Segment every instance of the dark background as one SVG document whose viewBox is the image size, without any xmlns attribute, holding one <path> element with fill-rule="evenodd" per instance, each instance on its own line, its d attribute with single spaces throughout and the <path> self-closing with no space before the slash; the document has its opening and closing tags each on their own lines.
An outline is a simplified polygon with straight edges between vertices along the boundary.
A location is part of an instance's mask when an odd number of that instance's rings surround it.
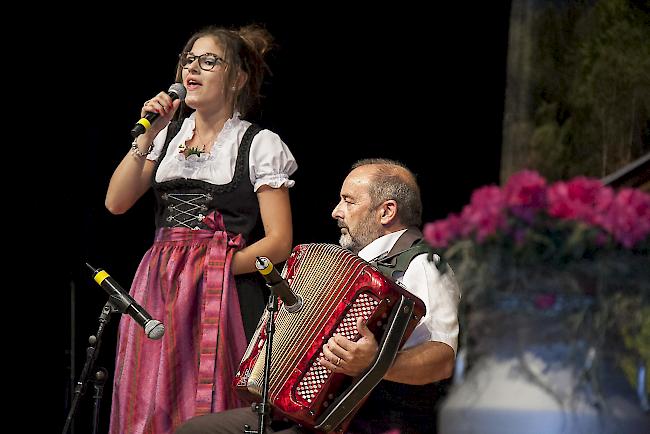
<svg viewBox="0 0 650 434">
<path fill-rule="evenodd" d="M 53 48 L 45 54 L 60 67 L 50 69 L 48 80 L 58 92 L 47 113 L 57 137 L 45 164 L 49 171 L 42 181 L 48 197 L 47 265 L 51 272 L 46 295 L 37 289 L 35 299 L 48 310 L 48 334 L 36 363 L 49 381 L 40 390 L 40 398 L 52 412 L 46 423 L 53 432 L 61 431 L 68 409 L 72 377 L 77 380 L 83 366 L 87 338 L 97 331 L 99 315 L 107 297 L 84 266 L 85 261 L 105 269 L 127 290 L 140 260 L 154 238 L 153 197 L 149 192 L 126 215 L 112 216 L 103 206 L 105 191 L 114 168 L 130 147 L 130 132 L 144 101 L 173 83 L 177 55 L 193 32 L 208 24 L 236 26 L 252 23 L 264 24 L 275 37 L 279 47 L 267 57 L 272 74 L 264 85 L 262 111 L 251 119 L 281 135 L 300 164 L 291 193 L 295 243 L 338 241 L 338 231 L 329 213 L 337 202 L 339 188 L 351 164 L 359 158 L 386 157 L 401 160 L 415 172 L 421 185 L 426 223 L 460 210 L 475 187 L 498 182 L 506 65 L 509 1 L 447 4 L 432 3 L 426 9 L 395 5 L 355 12 L 332 6 L 304 6 L 264 11 L 241 4 L 239 10 L 205 9 L 204 5 L 186 3 L 178 13 L 140 16 L 135 11 L 125 14 L 106 8 L 83 20 L 48 21 L 41 43 Z M 102 403 L 98 433 L 107 432 L 116 331 L 119 317 L 116 313 L 107 326 L 97 364 L 110 372 Z M 76 433 L 91 432 L 93 389 L 87 390 L 76 415 Z"/>
</svg>

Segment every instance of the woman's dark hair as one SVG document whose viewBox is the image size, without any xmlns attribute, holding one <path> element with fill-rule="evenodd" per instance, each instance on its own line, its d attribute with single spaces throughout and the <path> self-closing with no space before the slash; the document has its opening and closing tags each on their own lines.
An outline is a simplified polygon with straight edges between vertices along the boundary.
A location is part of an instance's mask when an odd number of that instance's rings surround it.
<svg viewBox="0 0 650 434">
<path fill-rule="evenodd" d="M 273 47 L 273 37 L 266 29 L 258 25 L 254 24 L 234 30 L 213 26 L 206 27 L 192 35 L 183 48 L 183 52 L 190 51 L 197 39 L 204 37 L 212 37 L 224 50 L 223 56 L 226 64 L 227 72 L 225 83 L 225 92 L 234 94 L 234 105 L 233 109 L 239 111 L 243 117 L 256 108 L 259 103 L 261 96 L 260 92 L 265 73 L 270 71 L 264 59 L 265 54 Z M 231 90 L 237 82 L 238 75 L 240 71 L 246 74 L 247 78 L 241 89 Z M 179 61 L 177 67 L 176 82 L 182 81 L 182 66 Z M 183 103 L 178 113 L 180 118 L 187 116 L 187 108 Z"/>
</svg>

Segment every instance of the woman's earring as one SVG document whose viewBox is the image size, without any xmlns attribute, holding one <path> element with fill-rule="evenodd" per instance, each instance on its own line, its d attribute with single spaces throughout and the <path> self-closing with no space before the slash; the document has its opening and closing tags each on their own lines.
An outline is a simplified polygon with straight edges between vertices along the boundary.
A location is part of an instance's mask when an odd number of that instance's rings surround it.
<svg viewBox="0 0 650 434">
<path fill-rule="evenodd" d="M 236 86 L 232 86 L 231 90 L 236 91 L 237 89 L 237 87 Z"/>
</svg>

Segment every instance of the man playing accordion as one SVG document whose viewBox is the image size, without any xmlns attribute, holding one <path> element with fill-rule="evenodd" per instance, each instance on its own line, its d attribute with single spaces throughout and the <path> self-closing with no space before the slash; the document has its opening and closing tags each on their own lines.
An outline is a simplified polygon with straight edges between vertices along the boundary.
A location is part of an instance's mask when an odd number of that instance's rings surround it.
<svg viewBox="0 0 650 434">
<path fill-rule="evenodd" d="M 339 202 L 331 213 L 341 230 L 340 245 L 376 267 L 425 303 L 426 313 L 419 321 L 379 383 L 372 391 L 346 427 L 344 432 L 356 434 L 406 433 L 413 434 L 431 434 L 436 432 L 436 407 L 441 381 L 452 377 L 459 331 L 457 312 L 460 299 L 460 291 L 450 268 L 422 239 L 422 235 L 418 228 L 421 224 L 422 206 L 419 188 L 413 173 L 400 162 L 384 159 L 366 159 L 355 163 L 342 185 Z M 360 317 L 356 323 L 359 339 L 351 340 L 340 334 L 330 337 L 323 347 L 319 363 L 333 373 L 357 377 L 369 368 L 377 356 L 378 341 Z M 180 427 L 175 434 L 210 433 L 242 433 L 244 424 L 255 427 L 258 417 L 249 407 L 192 418 Z M 282 419 L 282 415 L 275 415 L 273 422 L 266 428 L 268 433 L 290 433 L 323 432 Z"/>
</svg>

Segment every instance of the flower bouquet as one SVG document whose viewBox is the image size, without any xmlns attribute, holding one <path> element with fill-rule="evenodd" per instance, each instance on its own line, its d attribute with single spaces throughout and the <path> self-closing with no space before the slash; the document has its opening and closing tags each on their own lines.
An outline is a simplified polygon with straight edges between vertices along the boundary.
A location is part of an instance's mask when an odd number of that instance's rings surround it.
<svg viewBox="0 0 650 434">
<path fill-rule="evenodd" d="M 634 188 L 613 189 L 596 179 L 581 177 L 549 183 L 536 171 L 524 170 L 512 175 L 502 187 L 494 185 L 480 187 L 472 193 L 470 201 L 460 212 L 424 225 L 425 238 L 451 265 L 461 286 L 463 298 L 461 305 L 461 348 L 466 349 L 468 365 L 482 353 L 492 351 L 484 342 L 483 336 L 495 323 L 502 337 L 522 325 L 519 320 L 538 319 L 525 339 L 534 340 L 544 336 L 584 346 L 581 361 L 583 383 L 599 378 L 598 368 L 606 356 L 616 361 L 647 407 L 648 375 L 642 376 L 650 367 L 650 195 Z"/>
</svg>

